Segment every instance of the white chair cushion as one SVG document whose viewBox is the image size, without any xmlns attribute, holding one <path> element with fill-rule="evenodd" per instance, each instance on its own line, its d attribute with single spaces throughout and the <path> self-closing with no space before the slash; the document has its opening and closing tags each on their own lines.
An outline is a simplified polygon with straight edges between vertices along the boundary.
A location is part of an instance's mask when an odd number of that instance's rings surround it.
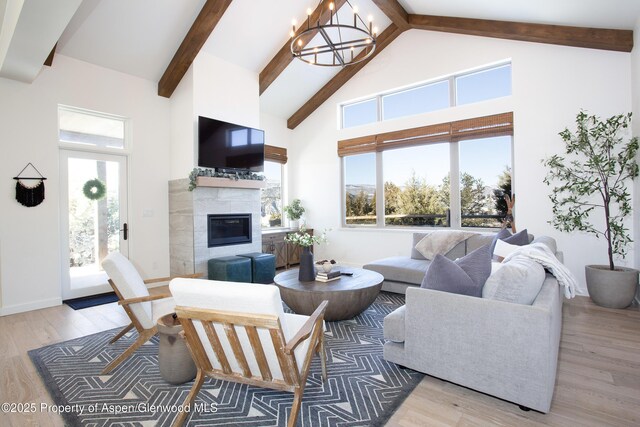
<svg viewBox="0 0 640 427">
<path fill-rule="evenodd" d="M 134 266 L 128 259 L 118 252 L 111 252 L 102 262 L 102 267 L 113 282 L 124 299 L 148 296 L 149 292 L 143 280 Z M 152 304 L 148 301 L 143 303 L 133 304 L 129 306 L 138 320 L 145 329 L 151 328 L 156 324 L 153 320 Z"/>
<path fill-rule="evenodd" d="M 165 298 L 152 301 L 152 317 L 154 326 L 160 318 L 168 314 L 175 312 L 175 300 L 171 297 L 167 297 L 169 298 Z"/>
<path fill-rule="evenodd" d="M 270 314 L 279 317 L 285 338 L 287 342 L 293 337 L 308 318 L 307 316 L 285 314 L 278 288 L 273 285 L 229 282 L 195 279 L 176 278 L 171 281 L 170 289 L 177 306 L 217 310 L 231 312 L 257 314 Z M 273 377 L 279 379 L 283 377 L 271 339 L 270 334 L 265 330 L 259 330 L 259 336 L 262 343 L 266 358 Z M 244 328 L 236 327 L 236 331 L 252 374 L 256 377 L 260 375 L 259 368 Z M 231 369 L 235 372 L 241 372 L 223 328 L 219 325 L 215 325 L 215 329 L 227 356 Z M 194 322 L 198 334 L 213 367 L 217 369 L 221 368 L 202 325 Z M 300 368 L 309 344 L 308 338 L 296 348 L 295 353 L 297 363 Z"/>
</svg>

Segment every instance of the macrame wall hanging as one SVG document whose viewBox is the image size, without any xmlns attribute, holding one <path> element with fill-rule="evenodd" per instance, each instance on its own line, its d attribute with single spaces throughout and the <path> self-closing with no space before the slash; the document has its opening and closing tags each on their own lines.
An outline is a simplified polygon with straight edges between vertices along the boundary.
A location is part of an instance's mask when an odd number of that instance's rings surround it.
<svg viewBox="0 0 640 427">
<path fill-rule="evenodd" d="M 16 182 L 16 200 L 23 205 L 29 207 L 33 207 L 42 203 L 45 198 L 45 189 L 44 182 L 47 178 L 42 175 L 32 163 L 28 163 L 20 172 L 18 175 L 13 178 Z M 30 165 L 40 177 L 20 176 Z M 34 185 L 27 185 L 21 181 L 39 181 Z"/>
</svg>

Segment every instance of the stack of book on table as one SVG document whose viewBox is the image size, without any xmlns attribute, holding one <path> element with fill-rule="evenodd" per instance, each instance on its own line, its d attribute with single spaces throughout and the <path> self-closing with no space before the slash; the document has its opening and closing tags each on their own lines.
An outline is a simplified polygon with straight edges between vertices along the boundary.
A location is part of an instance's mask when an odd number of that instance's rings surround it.
<svg viewBox="0 0 640 427">
<path fill-rule="evenodd" d="M 316 281 L 325 282 L 333 281 L 334 280 L 338 280 L 341 276 L 341 271 L 337 270 L 333 270 L 327 273 L 323 271 L 319 271 L 316 276 Z"/>
</svg>

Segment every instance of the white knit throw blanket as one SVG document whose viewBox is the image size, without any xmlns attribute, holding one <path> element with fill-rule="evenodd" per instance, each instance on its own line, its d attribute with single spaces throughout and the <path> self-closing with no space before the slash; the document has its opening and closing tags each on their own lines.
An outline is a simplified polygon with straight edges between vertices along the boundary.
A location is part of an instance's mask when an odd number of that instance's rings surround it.
<svg viewBox="0 0 640 427">
<path fill-rule="evenodd" d="M 575 297 L 577 289 L 579 285 L 573 274 L 560 262 L 549 248 L 544 243 L 533 243 L 521 247 L 507 256 L 502 262 L 506 263 L 511 259 L 517 256 L 525 256 L 537 262 L 550 271 L 556 278 L 559 284 L 563 286 L 565 298 L 570 299 Z"/>
</svg>

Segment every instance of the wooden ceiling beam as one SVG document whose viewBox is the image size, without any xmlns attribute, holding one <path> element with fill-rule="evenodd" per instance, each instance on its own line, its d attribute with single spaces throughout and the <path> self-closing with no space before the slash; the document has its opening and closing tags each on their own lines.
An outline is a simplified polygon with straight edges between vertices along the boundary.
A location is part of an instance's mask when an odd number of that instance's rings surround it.
<svg viewBox="0 0 640 427">
<path fill-rule="evenodd" d="M 418 29 L 506 39 L 587 48 L 626 52 L 631 52 L 633 45 L 633 31 L 629 30 L 605 29 L 528 23 L 465 18 L 409 14 L 408 19 L 411 28 Z"/>
<path fill-rule="evenodd" d="M 373 0 L 373 2 L 396 26 L 400 29 L 404 31 L 410 28 L 408 20 L 408 14 L 404 8 L 399 3 L 397 0 Z"/>
<path fill-rule="evenodd" d="M 57 43 L 56 43 L 48 56 L 45 61 L 43 65 L 51 67 L 53 63 L 53 60 L 57 46 Z"/>
<path fill-rule="evenodd" d="M 267 65 L 259 74 L 259 94 L 261 95 L 277 78 L 292 61 L 293 57 L 291 50 L 291 39 L 288 39 L 287 41 L 276 54 Z M 329 21 L 330 17 L 330 12 L 325 3 L 321 2 L 310 16 L 310 22 L 315 23 L 319 21 L 325 23 Z M 304 48 L 315 35 L 315 31 L 306 37 L 301 38 Z M 306 29 L 306 22 L 302 22 L 295 31 L 295 36 L 297 36 Z M 347 0 L 335 0 L 335 10 L 339 10 Z"/>
<path fill-rule="evenodd" d="M 207 0 L 165 71 L 158 84 L 158 95 L 169 98 L 172 94 L 189 68 L 203 46 L 229 6 L 232 0 Z"/>
<path fill-rule="evenodd" d="M 344 67 L 310 99 L 287 120 L 287 128 L 294 129 L 328 99 L 370 61 L 396 39 L 403 31 L 392 23 L 376 38 L 376 47 L 374 52 L 367 60 L 351 65 Z M 359 53 L 358 58 L 364 55 L 364 51 Z"/>
</svg>

